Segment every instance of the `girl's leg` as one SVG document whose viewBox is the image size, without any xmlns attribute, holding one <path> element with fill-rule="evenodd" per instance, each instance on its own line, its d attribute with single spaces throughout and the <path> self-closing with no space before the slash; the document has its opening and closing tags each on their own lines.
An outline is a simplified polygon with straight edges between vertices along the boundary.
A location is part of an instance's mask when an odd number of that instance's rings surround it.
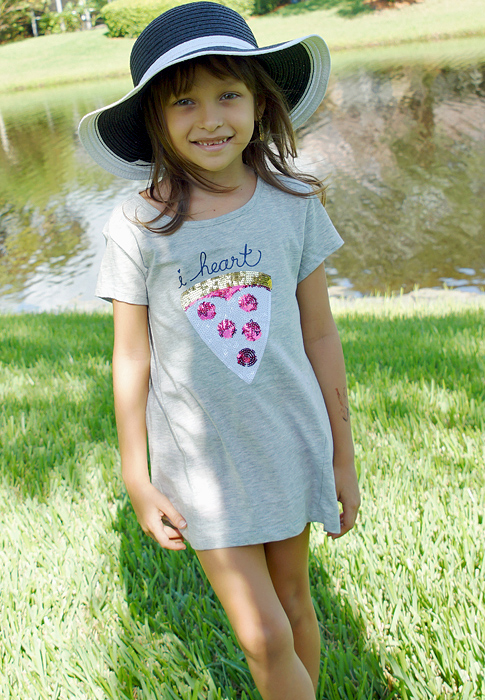
<svg viewBox="0 0 485 700">
<path fill-rule="evenodd" d="M 265 547 L 266 558 L 269 572 L 276 592 L 290 622 L 293 633 L 295 650 L 308 672 L 311 678 L 316 692 L 319 675 L 320 659 L 320 636 L 317 619 L 313 605 L 310 592 L 308 559 L 310 524 L 299 536 L 282 541 L 267 543 Z"/>
<path fill-rule="evenodd" d="M 312 680 L 295 650 L 291 625 L 278 597 L 268 569 L 264 545 L 198 551 L 197 555 L 206 574 L 228 617 L 246 657 L 256 685 L 264 700 L 315 700 L 315 694 Z"/>
</svg>

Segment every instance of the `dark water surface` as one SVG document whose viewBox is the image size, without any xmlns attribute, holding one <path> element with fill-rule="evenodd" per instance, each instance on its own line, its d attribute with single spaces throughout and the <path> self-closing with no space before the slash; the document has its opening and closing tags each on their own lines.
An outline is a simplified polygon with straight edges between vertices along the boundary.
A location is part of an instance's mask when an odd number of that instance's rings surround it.
<svg viewBox="0 0 485 700">
<path fill-rule="evenodd" d="M 394 59 L 392 65 L 370 66 L 361 61 L 335 69 L 325 101 L 309 123 L 300 131 L 300 167 L 328 178 L 327 209 L 347 244 L 327 262 L 328 281 L 358 295 L 380 291 L 410 291 L 415 287 L 450 287 L 471 291 L 485 291 L 485 59 L 440 67 L 417 61 L 401 65 Z M 2 96 L 0 104 L 0 310 L 45 310 L 92 301 L 97 269 L 105 245 L 101 230 L 113 206 L 145 183 L 128 182 L 107 174 L 86 156 L 76 136 L 78 120 L 85 113 L 117 99 L 129 89 L 128 79 Z"/>
</svg>

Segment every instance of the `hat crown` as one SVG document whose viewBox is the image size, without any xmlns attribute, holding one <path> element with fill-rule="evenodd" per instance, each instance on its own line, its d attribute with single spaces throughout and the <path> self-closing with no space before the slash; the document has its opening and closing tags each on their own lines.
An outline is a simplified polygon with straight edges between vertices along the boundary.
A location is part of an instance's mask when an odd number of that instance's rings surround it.
<svg viewBox="0 0 485 700">
<path fill-rule="evenodd" d="M 137 86 L 147 71 L 160 57 L 179 46 L 182 52 L 182 45 L 204 37 L 221 36 L 229 36 L 249 44 L 256 48 L 258 47 L 256 40 L 245 20 L 236 12 L 228 7 L 204 0 L 174 7 L 154 19 L 140 34 L 133 47 L 130 60 L 130 67 L 134 85 Z"/>
</svg>

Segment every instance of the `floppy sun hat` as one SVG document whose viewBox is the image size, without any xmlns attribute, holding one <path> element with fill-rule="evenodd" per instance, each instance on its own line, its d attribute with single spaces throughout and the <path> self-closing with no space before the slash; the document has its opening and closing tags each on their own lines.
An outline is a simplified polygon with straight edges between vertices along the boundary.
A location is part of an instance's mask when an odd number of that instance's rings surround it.
<svg viewBox="0 0 485 700">
<path fill-rule="evenodd" d="M 131 54 L 130 65 L 134 88 L 117 102 L 86 115 L 81 121 L 79 127 L 80 140 L 91 157 L 107 171 L 127 179 L 145 179 L 150 176 L 152 149 L 143 118 L 141 96 L 148 83 L 165 68 L 189 59 L 207 55 L 255 56 L 285 95 L 294 129 L 304 124 L 315 111 L 325 95 L 330 69 L 330 59 L 327 46 L 320 36 L 312 35 L 266 47 L 259 48 L 250 28 L 242 17 L 230 8 L 204 0 L 174 7 L 153 20 L 143 31 L 135 42 Z"/>
</svg>

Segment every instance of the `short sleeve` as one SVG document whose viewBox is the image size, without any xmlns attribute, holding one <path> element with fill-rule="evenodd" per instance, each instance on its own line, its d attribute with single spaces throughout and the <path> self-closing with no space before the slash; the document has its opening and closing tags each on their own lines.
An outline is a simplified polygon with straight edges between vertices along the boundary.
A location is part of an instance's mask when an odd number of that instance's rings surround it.
<svg viewBox="0 0 485 700">
<path fill-rule="evenodd" d="M 147 272 L 136 236 L 137 228 L 129 222 L 123 212 L 115 211 L 111 218 L 105 226 L 103 232 L 106 239 L 106 247 L 98 276 L 95 295 L 108 301 L 115 300 L 138 305 L 148 305 L 148 298 L 146 282 Z"/>
<path fill-rule="evenodd" d="M 298 283 L 304 279 L 310 274 L 330 255 L 343 245 L 343 241 L 334 226 L 320 200 L 316 196 L 308 199 L 308 204 L 305 222 L 303 247 L 298 276 Z"/>
</svg>

